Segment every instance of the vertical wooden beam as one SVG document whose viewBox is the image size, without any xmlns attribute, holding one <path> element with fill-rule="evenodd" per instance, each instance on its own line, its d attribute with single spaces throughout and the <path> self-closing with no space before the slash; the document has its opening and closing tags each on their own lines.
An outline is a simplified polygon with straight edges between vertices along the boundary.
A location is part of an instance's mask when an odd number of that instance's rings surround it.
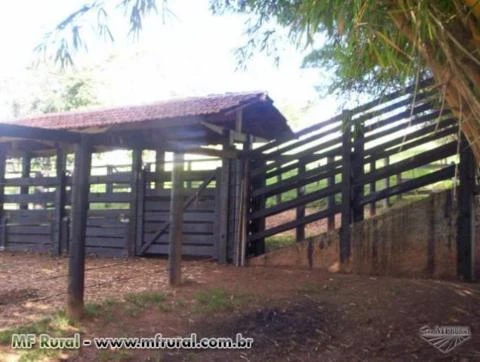
<svg viewBox="0 0 480 362">
<path fill-rule="evenodd" d="M 141 174 L 142 170 L 142 149 L 137 148 L 132 150 L 132 165 L 131 194 L 130 208 L 129 227 L 128 237 L 126 243 L 126 252 L 127 256 L 134 256 L 136 252 L 137 244 L 136 235 L 137 237 L 138 219 L 137 220 L 138 209 L 139 195 Z"/>
<path fill-rule="evenodd" d="M 390 207 L 391 205 L 391 201 L 389 197 L 388 197 L 383 200 L 383 207 L 386 208 Z M 385 167 L 389 166 L 390 162 L 389 157 L 385 157 L 387 158 L 384 158 L 384 163 L 383 167 Z M 390 177 L 387 177 L 385 180 L 385 188 L 389 188 L 390 186 Z"/>
<path fill-rule="evenodd" d="M 230 164 L 228 159 L 222 159 L 222 166 L 219 172 L 219 177 L 217 187 L 221 189 L 218 191 L 219 199 L 219 218 L 218 253 L 218 259 L 219 263 L 224 264 L 227 262 L 228 225 L 229 213 L 229 186 Z"/>
<path fill-rule="evenodd" d="M 55 214 L 53 231 L 54 229 L 54 236 L 52 246 L 52 255 L 59 256 L 66 247 L 63 223 L 64 223 L 66 198 L 66 163 L 65 152 L 61 147 L 57 147 L 56 170 L 57 184 L 55 196 Z"/>
<path fill-rule="evenodd" d="M 375 201 L 370 204 L 370 216 L 375 216 L 376 214 L 376 203 Z M 375 193 L 376 191 L 376 181 L 372 181 L 370 184 L 370 193 Z M 370 164 L 370 173 L 374 173 L 376 170 L 376 161 L 372 161 Z"/>
<path fill-rule="evenodd" d="M 462 134 L 460 149 L 460 159 L 459 170 L 460 184 L 458 202 L 458 207 L 459 211 L 457 223 L 457 268 L 458 274 L 463 280 L 472 281 L 475 279 L 475 258 L 476 254 L 475 241 L 475 209 L 474 205 L 475 175 L 475 161 L 473 153 L 465 137 Z"/>
<path fill-rule="evenodd" d="M 335 230 L 335 215 L 329 215 L 327 221 L 327 229 L 328 231 Z M 328 196 L 327 201 L 327 208 L 330 209 L 334 207 L 335 203 L 335 194 L 333 194 Z M 335 183 L 335 176 L 337 175 L 333 175 L 327 178 L 327 186 L 328 188 L 332 187 Z M 335 157 L 330 155 L 327 159 L 327 165 L 332 165 L 335 161 Z"/>
<path fill-rule="evenodd" d="M 296 227 L 296 240 L 297 242 L 302 241 L 305 239 L 305 226 L 303 223 L 302 225 Z M 302 205 L 296 208 L 296 218 L 299 219 L 305 217 L 305 205 Z M 300 160 L 299 159 L 298 174 L 299 175 L 301 175 L 305 173 L 306 168 L 304 163 Z M 301 197 L 304 196 L 305 192 L 305 186 L 302 186 L 297 189 L 297 197 Z"/>
<path fill-rule="evenodd" d="M 352 158 L 352 152 L 351 113 L 348 111 L 344 111 L 344 121 L 345 123 L 343 128 L 342 143 L 342 209 L 341 218 L 340 243 L 340 262 L 344 263 L 349 260 L 351 248 L 351 230 L 350 225 L 352 221 Z"/>
<path fill-rule="evenodd" d="M 4 212 L 4 204 L 5 186 L 6 162 L 7 152 L 6 145 L 2 144 L 0 147 L 0 220 L 2 227 L 1 237 L 0 244 L 0 250 L 5 249 L 7 245 L 7 225 L 8 221 L 6 216 Z"/>
<path fill-rule="evenodd" d="M 179 285 L 181 282 L 181 266 L 182 248 L 183 226 L 183 202 L 184 184 L 183 180 L 184 166 L 184 154 L 174 153 L 173 161 L 172 178 L 171 200 L 170 209 L 169 251 L 169 261 L 168 265 L 169 273 L 169 284 L 173 286 Z"/>
<path fill-rule="evenodd" d="M 138 193 L 137 202 L 136 219 L 137 227 L 136 225 L 135 249 L 136 253 L 140 248 L 143 244 L 145 219 L 144 217 L 145 213 L 145 197 L 147 185 L 146 182 L 145 171 L 141 170 L 139 174 L 137 195 Z"/>
<path fill-rule="evenodd" d="M 69 252 L 68 289 L 67 314 L 70 319 L 77 320 L 81 318 L 84 312 L 85 252 L 85 247 L 87 216 L 89 204 L 88 200 L 89 192 L 89 180 L 91 165 L 91 145 L 86 135 L 82 135 L 81 143 L 75 145 L 75 163 L 72 186 L 73 186 L 72 207 L 72 237 Z"/>
<path fill-rule="evenodd" d="M 155 158 L 155 172 L 156 176 L 155 189 L 158 191 L 163 189 L 164 188 L 164 184 L 165 162 L 165 151 L 161 149 L 157 149 L 156 151 Z"/>
<path fill-rule="evenodd" d="M 354 150 L 352 156 L 352 173 L 351 177 L 353 182 L 364 175 L 364 131 L 363 124 L 356 122 L 354 126 L 354 143 L 353 141 Z M 364 194 L 364 185 L 353 185 L 353 203 L 352 208 L 353 216 L 353 222 L 358 222 L 364 219 L 364 206 L 359 204 Z"/>
<path fill-rule="evenodd" d="M 29 153 L 25 153 L 22 158 L 22 170 L 21 177 L 24 178 L 29 178 L 30 176 L 31 164 L 31 156 Z M 29 190 L 29 186 L 22 186 L 20 190 L 20 194 L 24 195 L 28 194 Z M 28 203 L 21 203 L 20 205 L 20 209 L 25 210 L 29 209 L 28 208 Z"/>
</svg>

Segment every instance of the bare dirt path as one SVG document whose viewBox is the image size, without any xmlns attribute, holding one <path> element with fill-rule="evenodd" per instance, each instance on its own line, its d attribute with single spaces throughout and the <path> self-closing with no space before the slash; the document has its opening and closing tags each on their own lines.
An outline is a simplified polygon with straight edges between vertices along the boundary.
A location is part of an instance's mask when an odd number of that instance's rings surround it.
<svg viewBox="0 0 480 362">
<path fill-rule="evenodd" d="M 205 261 L 190 261 L 184 263 L 185 284 L 175 290 L 166 287 L 166 261 L 161 259 L 134 259 L 129 261 L 106 259 L 87 259 L 87 303 L 100 302 L 78 329 L 84 337 L 152 337 L 156 332 L 168 336 L 184 336 L 194 332 L 202 336 L 234 336 L 237 332 L 255 339 L 253 350 L 238 351 L 154 351 L 112 350 L 98 351 L 92 347 L 84 348 L 78 353 L 64 354 L 65 359 L 77 361 L 357 361 L 405 361 L 446 360 L 471 361 L 480 360 L 480 285 L 431 280 L 332 274 L 317 270 L 276 268 L 236 268 Z M 50 313 L 64 305 L 66 284 L 66 259 L 24 254 L 12 255 L 1 253 L 0 258 L 0 315 L 2 327 L 17 325 Z M 419 328 L 425 325 L 462 325 L 471 327 L 474 336 L 449 354 L 439 352 L 419 337 Z M 155 293 L 156 299 L 149 304 L 124 297 L 141 291 Z M 10 356 L 16 353 L 3 344 L 0 350 Z M 106 297 L 109 304 L 100 304 Z"/>
</svg>

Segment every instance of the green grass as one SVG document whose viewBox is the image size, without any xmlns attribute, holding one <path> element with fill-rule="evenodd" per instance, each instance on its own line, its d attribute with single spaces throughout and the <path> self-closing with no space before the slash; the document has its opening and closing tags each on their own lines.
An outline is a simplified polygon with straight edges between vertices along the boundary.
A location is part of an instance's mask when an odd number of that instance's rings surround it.
<svg viewBox="0 0 480 362">
<path fill-rule="evenodd" d="M 64 312 L 58 312 L 51 317 L 42 319 L 38 321 L 24 325 L 0 331 L 0 345 L 8 346 L 11 344 L 12 334 L 34 334 L 36 335 L 45 334 L 56 337 L 69 337 L 79 330 L 71 325 L 73 324 L 69 321 Z M 56 360 L 62 351 L 58 350 L 44 349 L 40 349 L 35 347 L 27 350 L 18 350 L 19 356 L 19 361 L 25 362 L 28 361 L 38 361 L 46 359 L 47 357 Z"/>
<path fill-rule="evenodd" d="M 275 236 L 269 237 L 265 239 L 266 247 L 267 251 L 269 251 L 288 246 L 292 245 L 296 243 L 295 237 L 292 236 L 276 235 Z"/>
<path fill-rule="evenodd" d="M 249 295 L 243 294 L 231 293 L 221 288 L 211 288 L 211 289 L 199 291 L 195 296 L 196 307 L 197 311 L 201 312 L 210 313 L 230 311 L 241 305 L 250 299 Z"/>
<path fill-rule="evenodd" d="M 146 291 L 139 293 L 131 293 L 124 296 L 125 302 L 124 306 L 127 313 L 132 316 L 135 316 L 139 314 L 147 308 L 154 306 L 157 306 L 160 310 L 164 311 L 168 311 L 168 308 L 165 302 L 167 298 L 164 294 L 159 292 L 154 292 Z"/>
</svg>

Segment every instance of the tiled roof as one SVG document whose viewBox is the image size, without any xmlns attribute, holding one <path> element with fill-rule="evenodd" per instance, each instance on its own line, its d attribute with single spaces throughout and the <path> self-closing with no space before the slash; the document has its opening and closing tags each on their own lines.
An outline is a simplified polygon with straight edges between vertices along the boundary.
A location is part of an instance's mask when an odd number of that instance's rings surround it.
<svg viewBox="0 0 480 362">
<path fill-rule="evenodd" d="M 220 114 L 229 110 L 249 103 L 271 101 L 265 93 L 261 92 L 251 92 L 249 93 L 230 93 L 200 97 L 183 98 L 167 100 L 145 105 L 129 106 L 104 109 L 47 114 L 35 117 L 13 120 L 8 122 L 21 125 L 45 128 L 60 129 L 77 129 L 95 127 L 101 127 L 113 125 L 148 121 L 191 116 L 201 116 L 215 114 Z"/>
</svg>

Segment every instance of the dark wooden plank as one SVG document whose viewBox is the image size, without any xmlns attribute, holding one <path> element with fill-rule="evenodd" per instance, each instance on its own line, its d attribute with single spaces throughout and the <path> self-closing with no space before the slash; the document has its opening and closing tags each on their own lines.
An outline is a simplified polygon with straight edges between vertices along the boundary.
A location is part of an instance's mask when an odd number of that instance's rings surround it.
<svg viewBox="0 0 480 362">
<path fill-rule="evenodd" d="M 128 203 L 131 201 L 132 193 L 126 192 L 118 192 L 114 193 L 110 193 L 112 194 L 104 193 L 90 193 L 89 196 L 89 202 L 92 203 Z"/>
<path fill-rule="evenodd" d="M 183 244 L 182 251 L 182 255 L 197 256 L 203 256 L 208 257 L 212 255 L 214 246 L 184 245 Z M 151 255 L 167 255 L 169 252 L 169 246 L 166 244 L 162 245 L 154 244 L 148 250 L 146 254 Z"/>
<path fill-rule="evenodd" d="M 121 249 L 125 249 L 125 238 L 124 236 L 120 238 L 112 237 L 87 236 L 86 241 L 86 247 L 104 247 Z"/>
<path fill-rule="evenodd" d="M 430 173 L 420 177 L 403 182 L 402 184 L 393 186 L 370 194 L 362 198 L 361 203 L 363 205 L 381 200 L 393 196 L 411 191 L 415 189 L 429 185 L 433 183 L 449 179 L 455 176 L 455 166 L 453 165 L 444 168 L 438 171 Z"/>
<path fill-rule="evenodd" d="M 258 174 L 260 175 L 266 175 L 266 179 L 269 179 L 277 175 L 288 173 L 290 171 L 294 170 L 298 167 L 298 163 L 303 163 L 307 165 L 311 163 L 322 161 L 320 160 L 333 156 L 333 157 L 337 156 L 341 156 L 341 150 L 342 148 L 340 144 L 339 146 L 330 150 L 316 153 L 311 153 L 301 157 L 297 160 L 286 165 L 281 165 L 281 167 L 275 168 L 269 171 L 265 174 L 265 172 Z"/>
<path fill-rule="evenodd" d="M 39 243 L 43 244 L 47 244 L 51 245 L 51 235 L 50 231 L 46 234 L 31 235 L 25 234 L 12 234 L 10 231 L 10 226 L 7 228 L 8 232 L 7 239 L 9 244 L 14 243 L 24 243 L 35 244 Z"/>
<path fill-rule="evenodd" d="M 365 142 L 370 142 L 381 138 L 389 135 L 395 132 L 401 131 L 408 128 L 416 126 L 425 125 L 429 122 L 438 120 L 440 115 L 447 116 L 439 111 L 434 111 L 434 112 L 411 117 L 409 112 L 405 111 L 399 115 L 388 118 L 384 121 L 383 129 L 376 129 L 375 132 L 370 132 L 365 138 Z"/>
<path fill-rule="evenodd" d="M 137 229 L 139 226 L 138 211 L 140 193 L 143 197 L 143 192 L 139 189 L 143 187 L 143 180 L 141 176 L 142 168 L 142 149 L 138 148 L 132 150 L 132 165 L 131 182 L 132 188 L 129 196 L 130 210 L 130 216 L 128 234 L 125 246 L 128 256 L 134 256 L 136 253 L 136 247 L 137 243 L 136 239 L 137 235 Z M 143 219 L 139 221 L 143 224 Z"/>
<path fill-rule="evenodd" d="M 138 181 L 138 188 L 137 211 L 137 222 L 135 242 L 135 253 L 137 253 L 140 247 L 143 243 L 144 230 L 145 226 L 145 193 L 147 185 L 145 179 L 145 173 L 143 170 L 140 174 L 140 177 Z"/>
<path fill-rule="evenodd" d="M 206 212 L 211 211 L 213 212 L 215 208 L 215 202 L 214 198 L 209 200 L 202 200 L 193 202 L 190 202 L 188 206 L 188 210 L 197 211 L 204 211 Z M 145 206 L 147 211 L 162 211 L 164 212 L 169 210 L 169 201 L 151 201 L 150 199 L 146 199 Z M 192 194 L 191 197 L 195 198 L 196 194 Z"/>
<path fill-rule="evenodd" d="M 339 205 L 337 205 L 333 208 L 324 210 L 308 215 L 301 219 L 294 220 L 259 232 L 248 236 L 248 240 L 253 242 L 253 241 L 275 235 L 279 233 L 293 229 L 297 227 L 298 225 L 303 224 L 303 225 L 311 223 L 315 221 L 323 219 L 333 214 L 339 213 L 341 209 Z"/>
<path fill-rule="evenodd" d="M 39 225 L 21 225 L 9 224 L 8 226 L 8 230 L 9 234 L 28 235 L 46 235 L 50 238 L 50 232 L 51 232 L 49 223 L 45 223 L 47 224 Z"/>
<path fill-rule="evenodd" d="M 375 216 L 376 214 L 376 201 L 372 201 L 370 204 L 370 216 Z M 374 181 L 370 183 L 370 186 L 369 195 L 371 195 L 375 194 L 376 190 L 376 182 Z M 370 172 L 374 173 L 376 170 L 376 162 L 374 161 L 370 163 Z"/>
<path fill-rule="evenodd" d="M 354 149 L 351 162 L 351 178 L 354 179 L 361 178 L 364 174 L 364 162 L 365 164 L 364 155 L 365 151 L 364 134 L 363 124 L 355 123 L 354 128 L 354 138 L 353 145 Z M 353 184 L 352 193 L 352 222 L 361 222 L 364 218 L 364 207 L 359 203 L 364 194 L 364 185 L 359 185 Z"/>
<path fill-rule="evenodd" d="M 257 188 L 252 192 L 252 196 L 255 197 L 262 195 L 266 197 L 292 190 L 333 176 L 341 172 L 341 161 L 340 160 L 318 167 L 308 171 L 305 171 L 305 164 L 296 164 L 297 168 L 303 166 L 303 171 L 302 173 L 284 180 L 275 184 Z"/>
<path fill-rule="evenodd" d="M 40 193 L 21 195 L 23 194 L 10 194 L 4 196 L 4 203 L 35 203 L 40 204 L 50 202 L 55 202 L 55 192 L 38 192 Z"/>
<path fill-rule="evenodd" d="M 303 196 L 278 204 L 274 206 L 253 212 L 250 217 L 251 221 L 253 219 L 271 216 L 296 207 L 321 199 L 336 193 L 341 190 L 341 186 L 337 184 L 332 187 L 326 187 L 314 192 L 309 193 Z"/>
<path fill-rule="evenodd" d="M 90 184 L 109 184 L 114 183 L 125 184 L 130 185 L 130 184 L 132 180 L 132 173 L 130 172 L 123 172 L 121 173 L 115 173 L 108 175 L 98 175 L 90 176 L 89 180 Z"/>
<path fill-rule="evenodd" d="M 72 236 L 69 251 L 67 314 L 73 320 L 77 320 L 82 317 L 84 309 L 85 262 L 85 245 L 88 204 L 89 186 L 89 179 L 91 164 L 91 146 L 86 138 L 82 138 L 82 142 L 75 145 L 75 164 L 73 180 L 72 219 Z"/>
<path fill-rule="evenodd" d="M 453 119 L 447 119 L 431 125 L 425 126 L 419 129 L 415 126 L 407 129 L 405 129 L 405 133 L 394 138 L 389 138 L 383 142 L 379 143 L 375 142 L 375 146 L 366 148 L 365 153 L 366 157 L 375 157 L 375 155 L 381 155 L 377 158 L 382 158 L 382 152 L 388 149 L 395 149 L 397 154 L 405 146 L 410 143 L 422 141 L 416 145 L 418 145 L 442 138 L 449 135 L 454 132 L 458 132 L 457 121 Z"/>
<path fill-rule="evenodd" d="M 330 231 L 335 229 L 335 215 L 332 215 L 328 217 L 327 225 L 327 229 Z M 335 195 L 330 195 L 327 200 L 327 207 L 328 209 L 332 208 L 335 204 Z M 332 188 L 334 184 L 335 186 L 335 174 L 328 176 L 327 182 L 327 186 Z M 331 156 L 327 158 L 327 165 L 333 165 L 335 162 L 335 157 Z"/>
<path fill-rule="evenodd" d="M 475 198 L 474 194 L 475 188 L 475 158 L 468 142 L 462 134 L 460 148 L 460 160 L 459 169 L 460 185 L 458 201 L 458 206 L 459 212 L 457 222 L 457 272 L 459 277 L 467 281 L 473 281 L 475 278 L 475 271 L 476 265 L 475 260 L 476 256 L 475 243 Z"/>
<path fill-rule="evenodd" d="M 1 235 L 0 246 L 0 250 L 4 250 L 7 248 L 8 244 L 8 217 L 7 215 L 3 215 L 1 219 L 1 232 L 0 237 Z"/>
<path fill-rule="evenodd" d="M 213 222 L 207 223 L 187 223 L 185 222 L 183 226 L 183 233 L 193 233 L 208 234 L 213 235 L 216 230 Z M 155 234 L 158 230 L 158 224 L 152 224 L 147 223 L 144 228 L 144 234 Z"/>
<path fill-rule="evenodd" d="M 64 228 L 62 226 L 63 220 L 66 215 L 65 209 L 66 201 L 66 158 L 64 150 L 61 148 L 57 148 L 56 168 L 57 180 L 57 185 L 55 199 L 55 216 L 53 221 L 54 223 L 54 234 L 52 246 L 52 254 L 56 256 L 60 255 L 64 247 L 62 244 Z"/>
<path fill-rule="evenodd" d="M 364 184 L 372 182 L 376 180 L 383 179 L 397 174 L 403 172 L 437 161 L 456 154 L 457 146 L 457 141 L 453 141 L 441 146 L 413 156 L 385 167 L 376 170 L 375 173 L 369 173 L 354 180 L 356 184 Z"/>
<path fill-rule="evenodd" d="M 215 218 L 215 213 L 211 212 L 205 212 L 185 211 L 184 216 L 184 222 L 188 222 L 192 221 L 197 222 L 213 222 Z M 145 212 L 145 222 L 164 222 L 168 220 L 169 216 L 169 212 Z"/>
<path fill-rule="evenodd" d="M 299 225 L 296 229 L 296 240 L 297 242 L 301 241 L 305 239 L 305 226 L 303 225 Z M 305 205 L 301 205 L 297 207 L 296 211 L 296 215 L 297 219 L 301 219 L 306 216 L 305 215 Z M 303 177 L 303 175 L 305 175 L 306 170 L 304 164 L 300 164 L 298 168 L 298 176 L 296 177 Z M 300 186 L 297 190 L 297 197 L 303 197 L 305 194 L 305 188 L 304 186 Z"/>
<path fill-rule="evenodd" d="M 168 261 L 169 281 L 169 285 L 175 286 L 181 284 L 181 269 L 182 247 L 183 211 L 183 192 L 184 154 L 174 153 L 174 163 L 172 173 L 172 186 L 171 203 L 169 225 L 169 257 Z"/>
</svg>

